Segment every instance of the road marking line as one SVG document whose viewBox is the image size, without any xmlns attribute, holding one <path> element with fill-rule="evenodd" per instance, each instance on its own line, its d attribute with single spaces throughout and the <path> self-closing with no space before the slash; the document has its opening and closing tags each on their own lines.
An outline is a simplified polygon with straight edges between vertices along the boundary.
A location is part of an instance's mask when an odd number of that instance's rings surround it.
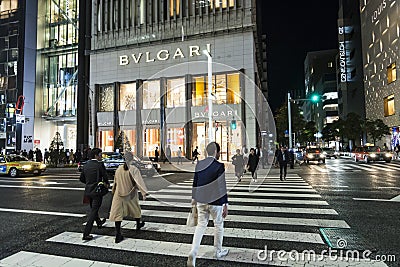
<svg viewBox="0 0 400 267">
<path fill-rule="evenodd" d="M 390 199 L 376 199 L 360 198 L 353 198 L 353 200 L 364 201 L 371 201 L 388 202 L 400 202 L 400 195 L 397 196 Z"/>
<path fill-rule="evenodd" d="M 39 267 L 58 266 L 73 267 L 77 266 L 82 267 L 87 267 L 100 265 L 101 266 L 126 267 L 130 267 L 127 265 L 123 265 L 112 263 L 88 260 L 83 259 L 66 257 L 47 254 L 34 253 L 34 252 L 21 251 L 1 260 L 0 261 L 0 266 L 8 267 L 17 266 L 32 266 Z"/>
<path fill-rule="evenodd" d="M 353 167 L 354 166 L 356 168 L 358 168 L 362 170 L 366 170 L 370 172 L 375 172 L 378 170 L 374 169 L 368 168 L 360 165 L 360 163 L 354 163 Z"/>
<path fill-rule="evenodd" d="M 270 224 L 289 225 L 312 226 L 322 227 L 345 228 L 351 228 L 345 221 L 341 220 L 319 219 L 304 218 L 282 217 L 260 216 L 236 215 L 228 215 L 225 220 L 227 222 L 241 222 L 263 224 Z M 174 218 L 187 219 L 188 212 L 167 211 L 153 210 L 147 210 L 142 208 L 142 216 L 155 217 L 170 218 Z"/>
<path fill-rule="evenodd" d="M 13 183 L 28 183 L 28 182 L 37 184 L 48 185 L 53 184 L 51 185 L 61 184 L 59 185 L 64 184 L 69 184 L 67 183 L 62 183 L 50 181 L 34 181 L 36 180 L 31 181 L 17 180 L 18 181 L 9 180 L 5 180 L 1 179 L 0 182 Z"/>
<path fill-rule="evenodd" d="M 228 206 L 230 211 L 244 211 L 259 212 L 282 213 L 306 214 L 314 214 L 335 215 L 339 215 L 334 209 L 314 208 L 304 208 L 282 207 L 276 207 L 256 206 L 236 205 L 232 204 Z M 166 203 L 158 201 L 151 201 L 147 200 L 145 201 L 141 201 L 140 203 L 142 207 L 149 206 L 157 207 L 161 206 L 166 207 L 171 207 L 190 208 L 192 203 L 188 202 L 179 202 L 169 203 L 171 202 Z"/>
<path fill-rule="evenodd" d="M 323 173 L 327 173 L 330 171 L 328 170 L 315 165 L 308 165 L 310 168 Z"/>
<path fill-rule="evenodd" d="M 84 188 L 77 188 L 63 187 L 59 187 L 41 186 L 24 186 L 4 185 L 0 185 L 0 188 L 17 188 L 34 189 L 47 189 L 64 190 L 68 190 L 83 191 L 86 189 Z"/>
<path fill-rule="evenodd" d="M 228 196 L 232 195 L 237 196 L 242 196 L 246 197 L 251 196 L 259 196 L 274 197 L 303 198 L 321 198 L 321 195 L 317 194 L 289 193 L 256 193 L 244 192 L 239 194 L 235 194 L 235 192 L 230 192 L 229 191 Z M 166 194 L 170 192 L 161 192 L 159 195 L 157 190 L 156 192 L 149 194 L 153 197 L 159 197 L 159 198 L 167 196 L 168 197 L 174 197 L 177 199 L 183 199 L 190 198 L 190 196 L 171 194 Z M 191 195 L 191 192 L 187 192 L 190 193 Z"/>
<path fill-rule="evenodd" d="M 274 191 L 281 192 L 279 191 L 288 192 L 313 192 L 317 193 L 317 191 L 310 186 L 311 187 L 295 188 L 289 188 L 281 186 L 279 187 L 273 186 L 275 187 L 264 187 L 260 188 L 255 186 L 229 186 L 228 184 L 227 188 L 235 190 L 235 192 L 243 192 L 241 191 L 236 191 L 238 190 L 242 190 L 253 191 L 254 189 L 258 191 Z M 178 191 L 183 192 L 187 190 L 191 192 L 192 188 L 192 186 L 191 185 L 187 185 L 181 186 L 171 185 L 173 186 L 168 186 L 168 188 L 161 189 L 160 191 L 163 190 L 168 190 L 172 189 L 172 191 Z"/>
<path fill-rule="evenodd" d="M 224 231 L 224 237 L 240 238 L 247 239 L 255 239 L 268 240 L 281 241 L 296 242 L 311 243 L 324 244 L 324 242 L 319 234 L 314 233 L 298 232 L 289 231 L 267 230 L 252 229 L 230 228 L 225 226 Z M 146 222 L 146 223 L 142 230 L 146 231 L 177 234 L 194 234 L 195 227 L 189 227 L 185 225 L 171 224 L 166 223 Z M 121 227 L 124 229 L 136 230 L 136 222 L 132 221 L 125 221 L 122 222 Z M 207 227 L 206 230 L 205 235 L 212 236 L 214 235 L 214 227 Z M 114 224 L 106 224 L 103 225 L 106 227 L 114 228 Z"/>
<path fill-rule="evenodd" d="M 308 191 L 309 193 L 299 193 L 299 192 L 284 193 L 286 190 L 279 190 L 279 191 L 283 191 L 278 193 L 262 192 L 258 192 L 256 191 L 252 192 L 246 191 L 242 192 L 230 191 L 228 192 L 228 196 L 251 196 L 253 197 L 258 196 L 262 197 L 263 196 L 275 196 L 296 197 L 304 197 L 319 198 L 321 197 L 316 190 Z M 168 189 L 162 189 L 158 191 L 149 191 L 150 194 L 157 195 L 158 193 L 162 194 L 167 193 L 190 194 L 192 194 L 192 189 L 186 190 L 173 190 L 166 188 Z M 305 192 L 301 190 L 300 192 Z M 273 191 L 277 191 L 275 190 L 270 190 Z M 291 190 L 287 190 L 288 192 Z"/>
<path fill-rule="evenodd" d="M 303 189 L 312 189 L 313 187 L 309 185 L 286 185 L 283 183 L 279 183 L 281 184 L 274 184 L 266 185 L 264 184 L 257 186 L 250 185 L 240 184 L 235 185 L 234 188 L 246 189 L 249 188 L 256 187 L 260 189 L 261 190 L 265 190 L 262 188 L 284 188 Z M 192 183 L 188 184 L 187 184 L 177 183 L 179 184 L 174 184 L 167 187 L 169 188 L 192 188 Z"/>
<path fill-rule="evenodd" d="M 94 235 L 94 239 L 87 242 L 81 240 L 82 234 L 74 232 L 65 232 L 46 240 L 49 242 L 64 243 L 97 248 L 98 247 L 110 249 L 152 254 L 174 256 L 186 258 L 191 250 L 191 244 L 166 241 L 160 241 L 131 238 L 127 238 L 117 245 L 114 241 L 115 237 L 111 236 Z M 269 257 L 265 256 L 265 260 L 258 256 L 263 256 L 264 248 L 254 249 L 231 247 L 227 247 L 230 251 L 228 255 L 223 258 L 223 261 L 232 262 L 248 263 L 252 265 L 261 264 L 279 266 L 292 266 L 297 265 L 305 266 L 310 263 L 307 261 L 309 255 L 304 253 L 298 252 L 298 259 L 293 259 L 292 253 L 285 253 L 275 252 Z M 325 265 L 349 266 L 360 266 L 364 263 L 370 266 L 387 266 L 382 262 L 375 262 L 368 259 L 357 261 L 338 261 L 338 259 L 333 260 L 326 256 L 320 261 Z M 206 245 L 201 245 L 199 249 L 198 258 L 215 260 L 215 250 L 214 246 Z M 279 258 L 277 253 L 280 253 Z"/>
<path fill-rule="evenodd" d="M 14 209 L 0 208 L 0 212 L 4 212 L 23 213 L 33 214 L 50 215 L 58 216 L 73 217 L 83 217 L 87 215 L 85 214 L 81 214 L 65 213 L 59 212 L 41 211 L 32 210 Z"/>
<path fill-rule="evenodd" d="M 173 173 L 167 173 L 163 174 L 157 174 L 152 177 L 162 177 L 166 176 L 173 175 Z"/>
</svg>

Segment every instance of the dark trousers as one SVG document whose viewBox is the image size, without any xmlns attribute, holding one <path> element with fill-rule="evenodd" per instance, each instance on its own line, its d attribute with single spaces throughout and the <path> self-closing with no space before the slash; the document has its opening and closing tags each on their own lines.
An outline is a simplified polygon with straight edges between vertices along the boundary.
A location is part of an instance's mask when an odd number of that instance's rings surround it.
<svg viewBox="0 0 400 267">
<path fill-rule="evenodd" d="M 280 170 L 280 178 L 285 177 L 286 177 L 287 171 L 287 162 L 285 161 L 283 162 L 279 162 Z"/>
<path fill-rule="evenodd" d="M 103 197 L 90 197 L 90 207 L 91 209 L 86 226 L 85 225 L 84 236 L 86 236 L 90 235 L 93 226 L 94 220 L 99 226 L 101 223 L 100 218 L 98 213 L 102 203 Z"/>
</svg>

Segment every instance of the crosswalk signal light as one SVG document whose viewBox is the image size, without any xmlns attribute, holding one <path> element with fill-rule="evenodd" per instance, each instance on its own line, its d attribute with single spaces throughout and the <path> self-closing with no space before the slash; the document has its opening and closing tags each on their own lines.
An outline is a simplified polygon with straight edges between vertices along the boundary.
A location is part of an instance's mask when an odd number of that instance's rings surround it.
<svg viewBox="0 0 400 267">
<path fill-rule="evenodd" d="M 231 129 L 234 130 L 238 127 L 237 126 L 236 120 L 232 120 L 231 123 Z"/>
<path fill-rule="evenodd" d="M 315 103 L 319 102 L 320 98 L 321 97 L 317 94 L 312 94 L 310 98 L 311 102 Z"/>
</svg>

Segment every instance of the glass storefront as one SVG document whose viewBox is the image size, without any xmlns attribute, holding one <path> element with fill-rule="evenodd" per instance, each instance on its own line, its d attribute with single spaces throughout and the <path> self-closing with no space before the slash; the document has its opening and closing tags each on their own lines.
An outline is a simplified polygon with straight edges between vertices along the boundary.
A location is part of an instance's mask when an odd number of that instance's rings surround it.
<svg viewBox="0 0 400 267">
<path fill-rule="evenodd" d="M 147 81 L 143 82 L 143 109 L 151 109 L 160 108 L 160 80 L 155 80 L 153 81 Z"/>
<path fill-rule="evenodd" d="M 155 151 L 156 147 L 158 147 L 160 151 L 160 129 L 158 128 L 146 128 L 145 130 L 144 128 L 143 145 L 143 152 L 144 156 L 149 157 L 154 157 L 155 155 Z"/>
<path fill-rule="evenodd" d="M 119 110 L 121 111 L 128 110 L 136 110 L 136 83 L 130 83 L 128 84 L 121 84 L 120 87 L 120 106 Z"/>
<path fill-rule="evenodd" d="M 185 79 L 183 78 L 179 78 L 175 79 L 168 79 L 167 82 L 167 108 L 182 107 L 184 107 L 186 102 L 185 97 Z"/>
<path fill-rule="evenodd" d="M 99 142 L 101 149 L 105 152 L 111 152 L 113 151 L 114 143 L 114 134 L 112 130 L 103 130 L 105 131 L 100 130 L 99 139 L 100 137 L 100 142 Z"/>
<path fill-rule="evenodd" d="M 179 148 L 180 147 L 182 151 L 182 155 L 185 155 L 185 133 L 184 128 L 169 128 L 167 131 L 167 145 L 170 145 L 172 158 L 173 157 L 177 157 Z"/>
</svg>

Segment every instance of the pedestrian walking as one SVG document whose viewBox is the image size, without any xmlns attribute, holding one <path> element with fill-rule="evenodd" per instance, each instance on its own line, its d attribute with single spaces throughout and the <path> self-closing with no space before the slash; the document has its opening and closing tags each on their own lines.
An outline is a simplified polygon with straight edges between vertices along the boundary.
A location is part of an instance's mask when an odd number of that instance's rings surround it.
<svg viewBox="0 0 400 267">
<path fill-rule="evenodd" d="M 198 157 L 200 154 L 198 151 L 198 146 L 195 146 L 197 147 L 193 150 L 192 155 L 192 163 L 193 165 L 195 160 L 196 161 L 197 159 L 197 163 L 199 161 Z"/>
<path fill-rule="evenodd" d="M 74 159 L 76 163 L 79 163 L 82 159 L 82 154 L 80 149 L 77 149 L 74 155 Z"/>
<path fill-rule="evenodd" d="M 256 152 L 254 148 L 251 148 L 250 151 L 247 167 L 247 168 L 251 173 L 253 182 L 257 182 L 257 173 L 256 173 L 259 161 L 259 156 L 256 155 Z"/>
<path fill-rule="evenodd" d="M 244 173 L 246 173 L 247 165 L 248 165 L 249 153 L 247 148 L 245 146 L 243 150 L 244 166 L 246 166 L 245 170 L 244 168 Z"/>
<path fill-rule="evenodd" d="M 125 154 L 125 163 L 117 168 L 114 178 L 114 184 L 112 190 L 113 196 L 109 220 L 115 222 L 115 226 L 116 234 L 115 243 L 121 242 L 124 238 L 121 232 L 121 223 L 124 217 L 129 216 L 135 218 L 136 224 L 136 230 L 140 230 L 145 224 L 141 219 L 141 209 L 139 203 L 138 189 L 140 191 L 144 201 L 148 191 L 138 168 L 132 164 L 133 158 L 132 153 L 127 151 Z"/>
<path fill-rule="evenodd" d="M 171 164 L 171 149 L 169 144 L 166 149 L 166 151 L 165 156 L 166 156 L 163 162 L 165 165 L 166 160 L 167 161 Z"/>
<path fill-rule="evenodd" d="M 44 163 L 48 164 L 49 162 L 49 158 L 50 154 L 48 150 L 46 149 L 48 148 L 45 148 L 44 153 Z M 26 153 L 26 150 L 25 151 Z"/>
<path fill-rule="evenodd" d="M 86 226 L 85 227 L 82 240 L 92 240 L 94 236 L 90 235 L 93 225 L 95 220 L 98 228 L 101 228 L 104 223 L 105 223 L 106 219 L 101 220 L 98 213 L 100 208 L 102 204 L 103 196 L 96 193 L 96 189 L 97 185 L 102 180 L 107 188 L 111 184 L 109 183 L 106 170 L 104 165 L 102 161 L 102 150 L 98 148 L 93 148 L 90 153 L 89 157 L 90 159 L 83 167 L 80 177 L 80 181 L 86 184 L 84 193 L 85 197 L 89 198 L 90 207 L 91 209 Z"/>
<path fill-rule="evenodd" d="M 281 181 L 286 180 L 287 170 L 287 165 L 290 159 L 290 155 L 286 147 L 282 146 L 278 152 L 277 157 L 277 161 L 279 162 L 280 172 L 280 179 Z"/>
<path fill-rule="evenodd" d="M 159 154 L 158 147 L 156 147 L 155 152 L 155 156 L 154 161 L 157 162 L 159 161 Z"/>
<path fill-rule="evenodd" d="M 238 149 L 237 148 L 236 153 L 232 158 L 232 163 L 235 167 L 235 175 L 237 178 L 238 182 L 240 182 L 243 175 L 244 164 L 244 160 L 243 155 L 240 154 L 240 149 Z"/>
<path fill-rule="evenodd" d="M 38 148 L 36 148 L 35 153 L 34 151 L 35 155 L 36 162 L 42 162 L 43 158 L 41 150 Z"/>
<path fill-rule="evenodd" d="M 223 249 L 222 245 L 223 241 L 224 221 L 228 213 L 228 201 L 225 176 L 225 169 L 223 163 L 218 162 L 220 155 L 220 146 L 217 142 L 212 142 L 206 146 L 206 149 L 208 157 L 205 159 L 198 162 L 195 169 L 192 192 L 192 205 L 197 205 L 198 215 L 198 221 L 193 238 L 192 247 L 187 260 L 187 266 L 192 267 L 196 265 L 196 257 L 204 234 L 208 224 L 210 215 L 213 219 L 214 227 L 215 227 L 214 236 L 215 255 L 218 260 L 229 253 L 229 249 Z"/>
<path fill-rule="evenodd" d="M 177 153 L 178 157 L 178 163 L 176 164 L 183 164 L 182 161 L 183 157 L 182 156 L 182 151 L 180 146 Z"/>
</svg>

